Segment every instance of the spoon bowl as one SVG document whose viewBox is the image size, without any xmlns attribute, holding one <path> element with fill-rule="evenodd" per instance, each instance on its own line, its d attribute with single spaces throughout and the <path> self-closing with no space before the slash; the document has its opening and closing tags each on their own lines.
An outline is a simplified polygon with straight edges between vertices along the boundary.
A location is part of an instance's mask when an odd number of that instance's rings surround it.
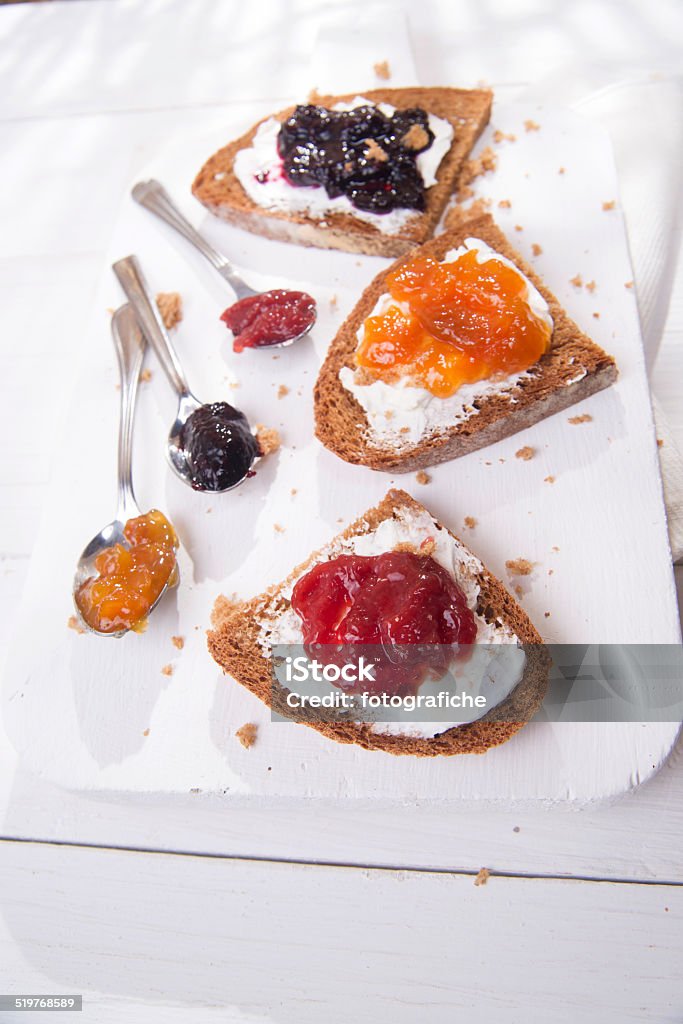
<svg viewBox="0 0 683 1024">
<path fill-rule="evenodd" d="M 98 555 L 117 544 L 127 547 L 129 543 L 123 532 L 127 521 L 142 515 L 132 488 L 132 434 L 136 396 L 146 343 L 132 310 L 127 304 L 116 310 L 112 319 L 112 334 L 119 367 L 121 388 L 118 454 L 118 505 L 116 518 L 95 534 L 83 550 L 78 560 L 73 582 L 72 593 L 75 607 L 82 625 L 95 635 L 120 638 L 130 630 L 124 629 L 114 632 L 99 631 L 86 622 L 76 600 L 78 592 L 87 579 L 99 575 L 94 562 Z M 147 615 L 151 614 L 168 589 L 179 582 L 179 571 L 177 563 L 159 595 L 149 609 Z"/>
<path fill-rule="evenodd" d="M 254 314 L 254 299 L 265 300 L 266 305 L 278 295 L 300 296 L 305 293 L 276 289 L 260 292 L 252 288 L 246 283 L 230 261 L 211 246 L 183 215 L 161 183 L 154 179 L 136 183 L 132 190 L 133 199 L 162 220 L 189 242 L 214 268 L 231 287 L 238 301 L 227 309 L 221 318 L 225 320 L 227 314 L 232 314 L 233 323 L 241 321 L 244 316 L 243 309 L 250 305 L 249 317 Z M 241 351 L 243 347 L 264 348 L 269 349 L 287 347 L 307 335 L 316 321 L 317 312 L 315 302 L 310 296 L 305 296 L 309 301 L 296 319 L 297 327 L 291 337 L 276 337 L 271 341 L 264 341 L 246 346 L 237 342 L 234 351 Z M 226 321 L 233 332 L 235 339 L 239 339 L 242 329 L 236 332 L 230 323 Z M 267 315 L 263 330 L 267 329 Z M 251 322 L 246 329 L 254 329 Z"/>
</svg>

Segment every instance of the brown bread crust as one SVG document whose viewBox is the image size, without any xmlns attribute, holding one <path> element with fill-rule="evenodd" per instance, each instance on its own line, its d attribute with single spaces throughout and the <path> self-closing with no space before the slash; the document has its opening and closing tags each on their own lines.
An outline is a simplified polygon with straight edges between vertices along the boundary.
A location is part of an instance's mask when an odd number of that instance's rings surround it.
<svg viewBox="0 0 683 1024">
<path fill-rule="evenodd" d="M 357 345 L 357 331 L 386 289 L 384 282 L 387 274 L 418 252 L 400 259 L 376 277 L 338 331 L 320 371 L 315 390 L 315 433 L 324 445 L 345 461 L 388 472 L 410 472 L 453 459 L 496 442 L 580 401 L 613 383 L 617 376 L 615 361 L 582 332 L 568 316 L 538 275 L 511 246 L 488 214 L 468 221 L 428 242 L 419 250 L 419 254 L 439 259 L 469 236 L 477 237 L 514 262 L 536 287 L 548 304 L 554 323 L 550 349 L 538 362 L 533 377 L 520 382 L 511 394 L 496 394 L 483 397 L 468 419 L 410 445 L 395 447 L 382 446 L 370 439 L 365 411 L 339 381 L 339 371 L 345 366 L 355 369 L 354 355 Z M 587 372 L 581 380 L 569 384 L 580 366 Z"/>
<path fill-rule="evenodd" d="M 454 140 L 436 172 L 437 183 L 426 191 L 426 209 L 393 235 L 385 235 L 375 227 L 350 215 L 334 213 L 325 215 L 325 226 L 304 214 L 266 210 L 250 200 L 233 171 L 235 154 L 240 150 L 249 147 L 263 119 L 246 133 L 211 156 L 198 173 L 192 186 L 194 196 L 214 214 L 238 227 L 272 239 L 325 248 L 390 257 L 401 255 L 431 237 L 452 192 L 461 167 L 490 118 L 492 95 L 489 91 L 441 88 L 372 89 L 363 93 L 364 97 L 377 104 L 385 102 L 399 109 L 418 106 L 450 122 L 454 129 Z M 316 96 L 316 105 L 330 107 L 339 102 L 352 101 L 357 94 Z M 291 114 L 294 106 L 270 116 L 284 122 Z M 216 173 L 224 176 L 216 181 Z"/>
<path fill-rule="evenodd" d="M 506 701 L 476 722 L 452 728 L 433 738 L 420 738 L 374 734 L 368 724 L 340 723 L 313 721 L 304 723 L 330 739 L 398 755 L 432 756 L 483 752 L 508 740 L 530 719 L 540 706 L 546 692 L 550 662 L 541 637 L 525 613 L 497 578 L 483 567 L 476 580 L 480 590 L 476 611 L 489 622 L 498 621 L 509 626 L 525 647 L 527 662 L 524 677 Z M 394 518 L 401 509 L 423 514 L 425 508 L 404 491 L 391 489 L 382 501 L 352 524 L 321 551 L 313 553 L 307 561 L 296 567 L 286 580 L 251 600 L 234 606 L 221 598 L 217 599 L 212 620 L 214 628 L 208 632 L 208 646 L 210 653 L 222 669 L 267 704 L 286 717 L 294 717 L 284 700 L 287 691 L 280 687 L 273 689 L 270 658 L 264 658 L 259 642 L 259 618 L 285 611 L 290 605 L 283 593 L 300 575 L 321 559 L 333 555 L 340 540 L 372 531 L 385 519 Z M 515 721 L 500 721 L 501 716 L 508 718 L 511 714 L 520 717 Z M 467 548 L 456 536 L 448 531 L 462 547 Z M 435 529 L 446 528 L 435 521 Z"/>
</svg>

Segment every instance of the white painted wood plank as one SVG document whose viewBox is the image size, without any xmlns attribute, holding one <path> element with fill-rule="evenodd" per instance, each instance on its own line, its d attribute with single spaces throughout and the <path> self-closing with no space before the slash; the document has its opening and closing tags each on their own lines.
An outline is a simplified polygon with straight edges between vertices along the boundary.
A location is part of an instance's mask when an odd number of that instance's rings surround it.
<svg viewBox="0 0 683 1024">
<path fill-rule="evenodd" d="M 512 1021 L 528 1024 L 621 1024 L 638 1021 L 672 1024 L 680 1020 L 683 998 L 679 967 L 683 951 L 683 887 L 580 883 L 491 877 L 485 886 L 475 887 L 472 876 L 339 869 L 254 863 L 1 843 L 0 900 L 3 918 L 0 945 L 4 989 L 29 990 L 48 979 L 50 990 L 107 993 L 130 1001 L 129 1019 L 144 1021 L 146 1003 L 187 1004 L 188 1020 L 202 1021 L 194 1008 L 224 1006 L 225 1019 L 288 1022 L 371 1022 Z"/>
</svg>

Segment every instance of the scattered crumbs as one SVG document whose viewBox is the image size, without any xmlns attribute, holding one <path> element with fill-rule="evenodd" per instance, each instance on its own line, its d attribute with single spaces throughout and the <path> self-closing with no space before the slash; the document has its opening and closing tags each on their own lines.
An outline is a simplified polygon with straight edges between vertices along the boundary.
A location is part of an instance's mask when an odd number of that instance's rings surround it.
<svg viewBox="0 0 683 1024">
<path fill-rule="evenodd" d="M 595 281 L 591 280 L 590 282 L 586 283 L 585 287 L 588 292 L 593 293 L 595 290 L 597 286 Z"/>
<path fill-rule="evenodd" d="M 205 511 L 205 514 L 210 514 L 212 511 L 212 507 L 208 507 Z"/>
<path fill-rule="evenodd" d="M 487 460 L 484 464 L 488 466 L 491 466 L 492 464 L 492 462 Z"/>
<path fill-rule="evenodd" d="M 660 438 L 657 438 L 657 446 L 660 448 L 664 446 L 664 440 Z"/>
<path fill-rule="evenodd" d="M 389 80 L 391 77 L 391 71 L 389 63 L 387 60 L 383 60 L 374 64 L 373 67 L 375 74 L 380 80 Z"/>
<path fill-rule="evenodd" d="M 201 792 L 201 789 L 198 787 L 192 787 L 194 788 L 190 788 L 189 792 L 193 794 L 197 794 Z"/>
<path fill-rule="evenodd" d="M 277 429 L 267 427 L 258 423 L 256 430 L 256 437 L 262 456 L 266 456 L 274 453 L 278 451 L 281 445 L 281 440 L 280 435 Z"/>
<path fill-rule="evenodd" d="M 114 308 L 110 307 L 106 307 L 106 312 L 112 316 L 113 316 L 116 311 Z"/>
<path fill-rule="evenodd" d="M 528 461 L 534 457 L 535 453 L 535 449 L 530 446 L 525 446 L 516 451 L 515 457 L 524 461 Z"/>
<path fill-rule="evenodd" d="M 544 478 L 544 482 L 551 484 L 555 484 L 554 483 L 556 479 L 554 475 L 549 475 Z"/>
<path fill-rule="evenodd" d="M 526 132 L 539 131 L 541 126 L 536 122 L 530 119 L 524 120 L 524 127 Z"/>
<path fill-rule="evenodd" d="M 410 427 L 406 426 L 400 428 L 399 433 L 400 433 L 404 434 L 409 432 L 410 431 Z"/>
<path fill-rule="evenodd" d="M 634 285 L 633 279 L 629 281 L 625 282 L 624 287 L 627 289 L 633 289 Z"/>
<path fill-rule="evenodd" d="M 294 496 L 298 493 L 297 488 L 292 488 L 290 492 L 291 496 Z"/>
<path fill-rule="evenodd" d="M 356 260 L 355 263 L 356 266 L 361 267 L 362 265 L 362 261 L 360 260 Z"/>
<path fill-rule="evenodd" d="M 543 251 L 542 247 L 538 243 L 533 243 L 531 247 L 532 255 L 537 256 L 541 255 Z"/>
<path fill-rule="evenodd" d="M 500 208 L 508 209 L 511 208 L 511 201 L 508 199 L 504 199 L 499 201 L 498 206 Z"/>
<path fill-rule="evenodd" d="M 518 224 L 514 226 L 515 231 L 519 232 L 523 231 L 523 226 L 522 226 Z"/>
<path fill-rule="evenodd" d="M 387 409 L 384 414 L 384 419 L 389 420 L 393 419 L 394 415 L 394 411 L 390 409 Z"/>
<path fill-rule="evenodd" d="M 493 134 L 493 141 L 498 144 L 504 141 L 516 142 L 516 136 L 511 133 L 506 133 L 500 130 L 495 130 Z"/>
<path fill-rule="evenodd" d="M 486 885 L 489 877 L 490 877 L 490 873 L 489 869 L 485 868 L 481 868 L 477 874 L 474 880 L 474 885 L 479 886 Z"/>
<path fill-rule="evenodd" d="M 460 189 L 466 187 L 475 179 L 489 172 L 494 171 L 497 165 L 497 156 L 491 147 L 487 147 L 476 157 L 471 158 L 465 162 L 460 176 L 459 185 Z"/>
<path fill-rule="evenodd" d="M 241 386 L 239 382 L 237 381 L 230 381 L 227 386 L 231 389 L 237 389 Z"/>
<path fill-rule="evenodd" d="M 553 569 L 549 569 L 547 574 L 550 576 L 551 576 L 554 574 L 554 570 Z"/>
<path fill-rule="evenodd" d="M 139 378 L 139 382 L 147 382 L 151 381 L 152 377 L 152 371 L 148 368 L 143 368 L 140 373 Z"/>
<path fill-rule="evenodd" d="M 172 292 L 168 293 L 158 293 L 156 297 L 156 303 L 163 322 L 166 328 L 170 330 L 178 324 L 183 319 L 182 306 L 182 300 L 179 292 Z"/>
<path fill-rule="evenodd" d="M 587 413 L 568 418 L 568 422 L 573 425 L 577 425 L 589 422 L 592 422 L 593 418 L 591 414 Z"/>
<path fill-rule="evenodd" d="M 235 735 L 243 747 L 250 748 L 256 742 L 258 727 L 255 723 L 244 723 L 235 733 Z"/>
<path fill-rule="evenodd" d="M 145 737 L 149 736 L 150 732 L 150 730 L 151 729 L 147 728 L 143 731 L 143 736 Z"/>
<path fill-rule="evenodd" d="M 366 160 L 373 160 L 380 163 L 388 161 L 389 157 L 388 153 L 382 148 L 374 138 L 370 137 L 364 140 L 363 139 L 365 145 L 364 156 Z M 425 138 L 429 139 L 425 132 Z"/>
<path fill-rule="evenodd" d="M 558 174 L 563 175 L 567 172 L 566 171 L 565 167 L 560 167 L 558 170 Z"/>
<path fill-rule="evenodd" d="M 501 457 L 498 461 L 499 461 L 500 464 L 504 464 L 505 463 L 505 459 Z"/>
<path fill-rule="evenodd" d="M 469 529 L 474 529 L 477 524 L 477 518 L 470 516 L 466 516 L 464 519 L 464 526 Z"/>
<path fill-rule="evenodd" d="M 511 575 L 523 576 L 527 576 L 531 574 L 533 570 L 533 563 L 527 559 L 521 558 L 522 557 L 506 561 L 505 564 L 506 568 Z"/>
<path fill-rule="evenodd" d="M 615 199 L 610 201 L 602 201 L 602 211 L 609 211 L 615 209 L 616 205 Z"/>
<path fill-rule="evenodd" d="M 173 673 L 173 667 L 171 664 L 167 664 L 161 669 L 161 673 L 166 676 L 171 676 Z"/>
<path fill-rule="evenodd" d="M 570 284 L 577 288 L 582 287 L 583 281 L 581 276 L 582 275 L 578 274 L 570 280 Z"/>
<path fill-rule="evenodd" d="M 67 620 L 67 624 L 68 628 L 73 630 L 79 634 L 84 634 L 85 630 L 82 625 L 79 619 L 76 615 L 71 615 Z"/>
<path fill-rule="evenodd" d="M 600 313 L 598 312 L 593 312 L 592 316 L 596 319 L 600 319 Z"/>
<path fill-rule="evenodd" d="M 185 641 L 183 636 L 175 635 L 171 637 L 172 644 L 179 650 L 183 650 Z"/>
<path fill-rule="evenodd" d="M 285 529 L 282 525 L 278 523 L 274 523 L 273 526 L 274 530 L 278 533 L 284 533 Z"/>
<path fill-rule="evenodd" d="M 517 584 L 514 588 L 515 593 L 518 598 L 523 598 L 524 594 L 523 587 L 522 589 L 521 585 Z"/>
<path fill-rule="evenodd" d="M 520 832 L 520 827 L 518 826 L 514 826 L 513 828 L 513 832 L 518 833 Z"/>
<path fill-rule="evenodd" d="M 280 399 L 284 398 L 288 394 L 290 389 L 284 384 L 280 384 L 278 388 L 277 394 L 277 398 Z"/>
<path fill-rule="evenodd" d="M 338 304 L 338 298 L 336 294 L 335 294 L 330 297 L 329 303 L 330 309 L 336 309 L 336 308 Z"/>
<path fill-rule="evenodd" d="M 560 548 L 557 546 L 553 546 L 552 549 L 555 552 L 559 552 Z"/>
<path fill-rule="evenodd" d="M 547 612 L 544 612 L 544 616 L 546 619 L 550 617 L 551 613 L 549 611 L 545 611 Z"/>
<path fill-rule="evenodd" d="M 431 476 L 423 470 L 421 470 L 416 473 L 416 482 L 422 485 L 428 485 L 431 481 Z"/>
<path fill-rule="evenodd" d="M 344 519 L 341 517 L 337 519 L 337 523 L 342 524 L 344 523 Z"/>
</svg>

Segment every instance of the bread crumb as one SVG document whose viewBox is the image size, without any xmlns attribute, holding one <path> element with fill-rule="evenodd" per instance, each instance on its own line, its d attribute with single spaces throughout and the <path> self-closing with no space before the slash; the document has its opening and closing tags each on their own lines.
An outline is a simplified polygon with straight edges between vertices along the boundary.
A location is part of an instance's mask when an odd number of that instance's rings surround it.
<svg viewBox="0 0 683 1024">
<path fill-rule="evenodd" d="M 179 292 L 172 292 L 170 293 L 158 293 L 156 297 L 156 303 L 164 325 L 169 330 L 176 326 L 183 319 L 182 306 L 182 300 Z"/>
<path fill-rule="evenodd" d="M 486 147 L 477 157 L 473 157 L 466 161 L 461 172 L 459 183 L 459 189 L 466 187 L 477 178 L 489 172 L 494 171 L 497 165 L 497 157 L 494 151 L 490 147 Z"/>
<path fill-rule="evenodd" d="M 79 634 L 84 634 L 86 631 L 82 625 L 80 619 L 75 615 L 71 615 L 67 620 L 67 627 L 73 630 Z"/>
<path fill-rule="evenodd" d="M 256 430 L 256 439 L 262 456 L 266 456 L 277 452 L 281 446 L 281 440 L 280 435 L 277 429 L 267 427 L 262 424 L 258 424 Z"/>
<path fill-rule="evenodd" d="M 291 496 L 294 496 L 298 493 L 297 488 L 292 488 L 290 492 Z"/>
<path fill-rule="evenodd" d="M 541 255 L 543 251 L 542 247 L 538 243 L 533 243 L 531 247 L 532 255 L 537 256 Z"/>
<path fill-rule="evenodd" d="M 431 476 L 423 470 L 421 470 L 416 473 L 416 482 L 422 485 L 428 485 L 431 481 Z"/>
<path fill-rule="evenodd" d="M 524 592 L 522 586 L 518 584 L 514 586 L 514 591 L 517 597 L 521 599 L 524 595 Z"/>
<path fill-rule="evenodd" d="M 185 641 L 182 636 L 175 635 L 171 637 L 171 641 L 178 650 L 183 650 Z"/>
<path fill-rule="evenodd" d="M 573 425 L 583 424 L 584 423 L 591 422 L 593 419 L 592 415 L 586 413 L 584 414 L 568 418 L 568 422 Z"/>
<path fill-rule="evenodd" d="M 404 434 L 409 432 L 410 430 L 409 426 L 405 426 L 400 428 L 399 433 Z"/>
<path fill-rule="evenodd" d="M 544 478 L 544 482 L 546 482 L 550 484 L 554 484 L 556 477 L 553 475 L 549 475 Z"/>
<path fill-rule="evenodd" d="M 522 226 L 518 224 L 514 226 L 515 231 L 519 232 L 523 231 L 523 226 Z"/>
<path fill-rule="evenodd" d="M 524 120 L 524 127 L 526 132 L 539 131 L 541 126 L 536 122 L 530 119 Z"/>
<path fill-rule="evenodd" d="M 616 205 L 615 199 L 610 201 L 602 201 L 602 211 L 609 211 L 615 209 Z"/>
<path fill-rule="evenodd" d="M 389 421 L 394 418 L 394 411 L 390 409 L 384 412 L 384 418 L 388 421 Z"/>
<path fill-rule="evenodd" d="M 258 729 L 258 726 L 254 723 L 244 723 L 234 734 L 244 748 L 249 748 L 253 746 L 256 741 Z"/>
<path fill-rule="evenodd" d="M 139 378 L 139 382 L 147 382 L 151 381 L 152 377 L 152 371 L 148 368 L 143 368 L 140 373 Z"/>
<path fill-rule="evenodd" d="M 508 199 L 503 199 L 498 202 L 498 207 L 501 208 L 507 209 L 511 208 L 511 201 Z"/>
<path fill-rule="evenodd" d="M 389 62 L 387 60 L 383 60 L 374 64 L 373 69 L 377 77 L 382 80 L 389 80 L 391 77 L 391 71 Z"/>
<path fill-rule="evenodd" d="M 585 287 L 588 292 L 593 293 L 595 290 L 597 286 L 595 281 L 593 280 L 592 280 L 586 284 Z"/>
<path fill-rule="evenodd" d="M 505 564 L 506 568 L 511 575 L 520 576 L 527 576 L 531 574 L 533 570 L 533 563 L 527 559 L 521 558 L 522 557 L 506 561 Z"/>
<path fill-rule="evenodd" d="M 564 167 L 560 167 L 558 170 L 558 174 L 563 175 L 566 173 L 566 169 Z"/>
<path fill-rule="evenodd" d="M 282 525 L 278 523 L 274 523 L 273 526 L 274 530 L 278 533 L 284 533 L 285 529 Z"/>
<path fill-rule="evenodd" d="M 598 312 L 593 312 L 592 316 L 596 319 L 600 319 L 600 313 Z"/>
<path fill-rule="evenodd" d="M 337 307 L 338 303 L 338 298 L 336 294 L 335 294 L 330 297 L 329 303 L 330 309 L 334 309 Z"/>
<path fill-rule="evenodd" d="M 506 133 L 500 130 L 496 130 L 493 134 L 493 139 L 495 143 L 499 144 L 504 141 L 516 142 L 516 136 L 510 133 Z"/>
<path fill-rule="evenodd" d="M 490 876 L 490 871 L 486 868 L 481 868 L 477 874 L 474 880 L 474 885 L 479 886 L 486 885 L 488 880 Z"/>
<path fill-rule="evenodd" d="M 660 438 L 657 438 L 657 446 L 660 448 L 664 446 L 664 440 Z"/>
<path fill-rule="evenodd" d="M 147 728 L 143 731 L 143 736 L 145 737 L 149 736 L 150 732 L 150 730 L 151 729 Z"/>
<path fill-rule="evenodd" d="M 161 668 L 161 673 L 166 676 L 171 676 L 173 673 L 173 667 L 170 663 L 166 665 Z"/>
<path fill-rule="evenodd" d="M 373 160 L 377 162 L 386 162 L 389 158 L 385 150 L 379 145 L 375 139 L 371 138 L 368 138 L 363 140 L 366 147 L 364 153 L 365 158 L 369 160 Z"/>
<path fill-rule="evenodd" d="M 559 552 L 560 550 L 561 549 L 557 546 L 553 546 L 552 549 L 555 552 Z"/>
<path fill-rule="evenodd" d="M 470 516 L 464 516 L 464 526 L 469 529 L 474 529 L 477 524 L 477 518 Z"/>
<path fill-rule="evenodd" d="M 534 457 L 535 453 L 535 449 L 530 446 L 524 446 L 515 452 L 515 457 L 524 461 L 528 461 Z"/>
<path fill-rule="evenodd" d="M 583 281 L 581 276 L 582 275 L 578 274 L 570 280 L 570 284 L 577 288 L 582 287 Z"/>
<path fill-rule="evenodd" d="M 633 279 L 629 281 L 625 282 L 624 287 L 627 289 L 633 289 L 634 285 Z"/>
<path fill-rule="evenodd" d="M 425 149 L 429 144 L 429 137 L 426 131 L 421 125 L 414 123 L 402 137 L 400 141 L 404 148 L 421 151 Z"/>
<path fill-rule="evenodd" d="M 289 394 L 290 390 L 286 385 L 280 384 L 278 388 L 277 395 L 277 399 L 281 399 L 285 397 Z"/>
<path fill-rule="evenodd" d="M 544 612 L 544 616 L 546 619 L 550 617 L 551 613 L 549 611 L 545 611 L 547 612 Z"/>
</svg>

